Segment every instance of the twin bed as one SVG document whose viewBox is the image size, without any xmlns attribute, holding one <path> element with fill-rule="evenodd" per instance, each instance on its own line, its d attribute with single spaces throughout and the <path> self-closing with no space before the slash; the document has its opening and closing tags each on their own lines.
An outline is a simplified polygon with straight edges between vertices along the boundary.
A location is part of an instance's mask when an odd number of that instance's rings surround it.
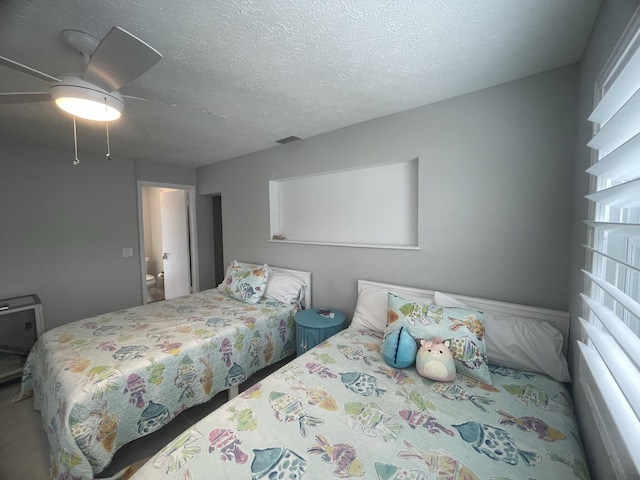
<svg viewBox="0 0 640 480">
<path fill-rule="evenodd" d="M 320 479 L 358 477 L 384 480 L 573 479 L 589 479 L 570 396 L 565 382 L 569 380 L 565 356 L 569 316 L 562 312 L 465 297 L 452 297 L 435 292 L 360 280 L 356 310 L 351 326 L 283 367 L 216 410 L 173 440 L 135 472 L 126 472 L 133 479 L 195 479 L 217 478 L 276 479 Z M 490 384 L 459 373 L 452 383 L 433 382 L 418 375 L 414 367 L 394 369 L 379 355 L 387 322 L 389 292 L 408 300 L 406 305 L 436 304 L 436 308 L 482 309 L 477 318 L 483 318 Z"/>
<path fill-rule="evenodd" d="M 569 316 L 563 312 L 517 305 L 361 280 L 358 284 L 358 303 L 350 326 L 236 396 L 177 437 L 141 466 L 129 469 L 120 476 L 133 479 L 284 478 L 322 479 L 356 477 L 386 480 L 415 479 L 490 480 L 559 478 L 585 480 L 589 478 L 569 391 L 564 383 L 569 380 L 565 357 Z M 184 408 L 200 403 L 232 384 L 234 365 L 240 365 L 246 376 L 287 353 L 285 344 L 295 345 L 291 320 L 286 330 L 278 329 L 281 305 L 270 305 L 279 312 L 266 315 L 272 320 L 246 322 L 245 305 L 235 305 L 241 324 L 204 335 L 197 332 L 208 329 L 206 320 L 190 320 L 195 311 L 163 330 L 187 335 L 183 337 L 139 341 L 157 326 L 139 326 L 174 311 L 210 303 L 209 297 L 222 297 L 221 310 L 229 300 L 214 290 L 155 305 L 139 307 L 62 327 L 39 341 L 32 356 L 39 357 L 45 349 L 55 362 L 38 373 L 28 363 L 24 376 L 25 390 L 35 385 L 37 407 L 42 408 L 59 478 L 89 478 L 108 463 L 93 446 L 111 442 L 114 448 L 140 434 L 140 425 L 158 428 Z M 455 309 L 476 312 L 472 319 L 482 319 L 489 381 L 483 382 L 460 372 L 452 383 L 434 382 L 418 375 L 414 367 L 395 369 L 386 363 L 380 353 L 390 312 L 389 293 L 405 299 L 402 311 L 415 313 L 421 304 L 452 315 Z M 136 358 L 116 361 L 121 375 L 112 375 L 113 367 L 98 368 L 106 358 L 92 337 L 83 334 L 110 325 L 115 315 L 128 325 L 114 337 L 125 344 L 149 347 Z M 83 377 L 74 377 L 70 352 L 94 348 Z M 188 352 L 191 363 L 183 361 L 187 353 L 160 355 L 174 343 L 186 344 L 190 336 L 197 346 Z M 243 347 L 229 359 L 223 358 L 222 343 L 244 334 Z M 136 364 L 145 388 L 127 383 L 132 374 L 123 372 L 123 364 Z M 162 363 L 164 382 L 153 383 Z M 164 406 L 162 419 L 147 409 L 161 410 L 156 405 Z M 256 306 L 261 311 L 271 301 L 262 299 Z M 425 314 L 419 320 L 426 324 L 436 319 Z M 252 339 L 263 338 L 262 349 Z M 244 361 L 240 359 L 240 350 L 247 350 Z M 274 347 L 266 348 L 267 336 Z M 75 350 L 66 346 L 76 341 Z"/>
<path fill-rule="evenodd" d="M 255 372 L 295 353 L 295 331 L 293 315 L 302 306 L 311 307 L 311 276 L 309 272 L 238 263 L 234 261 L 227 271 L 225 282 L 217 288 L 165 301 L 122 310 L 70 323 L 46 332 L 37 342 L 28 358 L 23 371 L 21 390 L 15 401 L 34 395 L 34 407 L 40 411 L 51 448 L 51 477 L 65 479 L 90 479 L 103 470 L 121 446 L 160 428 L 185 409 L 206 402 L 222 390 L 230 390 L 230 397 L 237 395 L 238 386 Z"/>
</svg>

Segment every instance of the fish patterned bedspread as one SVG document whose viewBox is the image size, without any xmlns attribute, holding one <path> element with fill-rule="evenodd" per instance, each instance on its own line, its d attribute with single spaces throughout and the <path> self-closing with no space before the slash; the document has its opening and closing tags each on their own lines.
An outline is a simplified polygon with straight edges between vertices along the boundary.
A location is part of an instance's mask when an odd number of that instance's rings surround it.
<svg viewBox="0 0 640 480">
<path fill-rule="evenodd" d="M 502 368 L 492 368 L 492 386 L 461 375 L 452 383 L 433 382 L 418 376 L 414 366 L 400 371 L 388 366 L 379 354 L 381 334 L 353 327 L 343 331 L 285 366 L 216 410 L 179 436 L 148 461 L 133 475 L 133 479 L 314 479 L 358 477 L 383 480 L 426 479 L 470 480 L 477 479 L 588 479 L 571 400 L 565 386 L 546 376 Z"/>
<path fill-rule="evenodd" d="M 119 447 L 160 428 L 185 409 L 205 402 L 221 391 L 236 386 L 258 370 L 295 353 L 294 306 L 268 300 L 250 305 L 228 297 L 213 289 L 165 301 L 127 309 L 74 322 L 48 331 L 38 340 L 28 358 L 23 371 L 21 391 L 16 400 L 25 399 L 33 393 L 35 409 L 41 410 L 43 423 L 51 448 L 51 477 L 63 479 L 90 479 L 106 467 Z"/>
</svg>

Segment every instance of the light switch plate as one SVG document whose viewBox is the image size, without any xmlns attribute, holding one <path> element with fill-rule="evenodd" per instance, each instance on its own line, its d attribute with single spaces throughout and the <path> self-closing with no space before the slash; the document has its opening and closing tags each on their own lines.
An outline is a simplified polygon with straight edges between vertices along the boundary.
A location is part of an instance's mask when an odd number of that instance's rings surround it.
<svg viewBox="0 0 640 480">
<path fill-rule="evenodd" d="M 125 257 L 132 257 L 133 255 L 133 248 L 123 248 L 122 251 L 122 256 Z"/>
</svg>

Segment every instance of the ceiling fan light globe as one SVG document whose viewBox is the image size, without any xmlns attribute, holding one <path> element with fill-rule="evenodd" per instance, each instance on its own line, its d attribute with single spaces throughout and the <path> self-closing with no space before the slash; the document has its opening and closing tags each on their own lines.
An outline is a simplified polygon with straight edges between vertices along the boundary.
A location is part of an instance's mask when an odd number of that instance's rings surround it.
<svg viewBox="0 0 640 480">
<path fill-rule="evenodd" d="M 57 106 L 68 113 L 81 118 L 97 121 L 112 121 L 119 118 L 124 108 L 124 103 L 118 91 L 108 92 L 98 87 L 75 76 L 64 76 L 61 83 L 55 84 L 50 87 L 50 93 Z"/>
<path fill-rule="evenodd" d="M 55 100 L 56 105 L 63 110 L 77 117 L 97 121 L 111 121 L 116 120 L 121 117 L 121 112 L 115 108 L 107 104 L 85 99 L 70 97 L 60 97 Z"/>
</svg>

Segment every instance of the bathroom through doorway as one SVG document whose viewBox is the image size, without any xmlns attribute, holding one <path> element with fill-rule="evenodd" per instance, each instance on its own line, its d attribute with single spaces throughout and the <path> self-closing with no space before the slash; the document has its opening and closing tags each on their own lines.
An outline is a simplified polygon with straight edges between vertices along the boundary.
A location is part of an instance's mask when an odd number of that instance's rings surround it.
<svg viewBox="0 0 640 480">
<path fill-rule="evenodd" d="M 195 242 L 196 237 L 194 203 L 195 188 L 189 186 L 143 182 L 138 182 L 140 244 L 143 302 L 144 304 L 185 295 L 198 290 L 197 281 L 197 266 Z"/>
</svg>

